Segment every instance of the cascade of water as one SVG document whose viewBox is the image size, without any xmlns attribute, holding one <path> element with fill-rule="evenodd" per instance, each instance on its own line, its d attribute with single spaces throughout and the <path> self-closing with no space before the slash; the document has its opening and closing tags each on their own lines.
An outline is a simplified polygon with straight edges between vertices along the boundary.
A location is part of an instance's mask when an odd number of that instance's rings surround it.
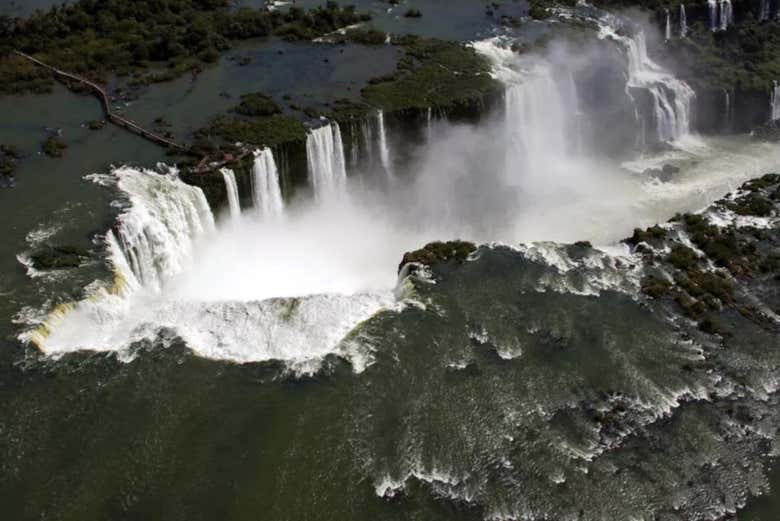
<svg viewBox="0 0 780 521">
<path fill-rule="evenodd" d="M 373 130 L 371 122 L 369 119 L 365 119 L 362 124 L 363 147 L 364 147 L 369 164 L 373 161 L 373 145 L 374 141 L 373 136 Z"/>
<path fill-rule="evenodd" d="M 230 169 L 224 168 L 220 170 L 222 174 L 225 182 L 229 206 L 230 215 L 232 219 L 237 219 L 241 213 L 238 188 L 234 171 Z"/>
<path fill-rule="evenodd" d="M 390 153 L 387 141 L 386 131 L 383 111 L 379 110 L 377 117 L 377 121 L 379 136 L 379 143 L 380 159 L 383 167 L 388 177 L 392 177 L 393 171 L 390 162 Z"/>
<path fill-rule="evenodd" d="M 539 64 L 521 83 L 508 86 L 505 97 L 507 125 L 509 143 L 508 152 L 508 163 L 511 169 L 518 166 L 528 175 L 533 176 L 548 171 L 556 160 L 564 156 L 572 148 L 567 137 L 571 113 L 567 107 L 559 88 L 548 67 Z"/>
<path fill-rule="evenodd" d="M 432 107 L 428 107 L 427 112 L 427 135 L 429 142 L 432 138 L 433 132 L 433 114 L 432 116 L 433 111 Z"/>
<path fill-rule="evenodd" d="M 214 230 L 214 218 L 204 195 L 200 189 L 181 182 L 176 176 L 174 171 L 167 175 L 161 175 L 153 172 L 124 167 L 115 171 L 118 181 L 118 186 L 128 197 L 130 205 L 119 217 L 114 232 L 119 248 L 115 248 L 112 262 L 120 277 L 127 282 L 132 281 L 152 291 L 159 291 L 165 280 L 180 272 L 190 258 L 194 243 L 201 234 Z"/>
<path fill-rule="evenodd" d="M 760 0 L 759 17 L 759 21 L 765 21 L 769 19 L 770 15 L 770 0 Z"/>
<path fill-rule="evenodd" d="M 264 219 L 273 219 L 281 217 L 284 213 L 284 204 L 281 192 L 278 170 L 272 152 L 268 147 L 260 150 L 256 150 L 254 154 L 255 158 L 253 168 L 253 192 L 255 207 L 260 216 Z"/>
<path fill-rule="evenodd" d="M 665 15 L 666 19 L 665 24 L 665 40 L 667 41 L 671 40 L 672 35 L 671 24 L 671 15 L 669 10 L 665 8 Z"/>
<path fill-rule="evenodd" d="M 718 0 L 707 0 L 708 6 L 710 26 L 710 31 L 716 31 L 719 25 L 718 22 Z"/>
<path fill-rule="evenodd" d="M 780 120 L 780 84 L 778 81 L 774 81 L 772 90 L 770 98 L 771 116 L 771 121 L 776 121 Z"/>
<path fill-rule="evenodd" d="M 724 110 L 725 108 L 724 117 L 724 129 L 728 130 L 730 128 L 731 120 L 731 103 L 730 92 L 724 88 L 724 99 L 725 105 Z"/>
<path fill-rule="evenodd" d="M 720 0 L 720 17 L 719 28 L 724 31 L 728 29 L 728 27 L 732 21 L 733 13 L 732 5 L 730 0 Z"/>
<path fill-rule="evenodd" d="M 683 38 L 687 37 L 688 30 L 687 21 L 686 9 L 684 4 L 680 4 L 680 37 Z"/>
<path fill-rule="evenodd" d="M 663 142 L 674 141 L 689 134 L 690 130 L 690 116 L 692 101 L 695 95 L 693 90 L 684 82 L 678 79 L 648 57 L 644 32 L 638 30 L 631 36 L 624 36 L 622 32 L 616 30 L 614 17 L 608 16 L 599 21 L 599 38 L 610 38 L 619 43 L 625 48 L 628 61 L 628 74 L 627 91 L 632 100 L 630 89 L 642 89 L 649 93 L 651 97 L 658 141 Z"/>
<path fill-rule="evenodd" d="M 546 62 L 519 63 L 517 55 L 497 39 L 492 39 L 474 43 L 474 48 L 492 62 L 493 76 L 506 86 L 504 96 L 506 137 L 507 141 L 505 157 L 507 180 L 512 182 L 522 175 L 524 182 L 541 181 L 553 172 L 566 175 L 571 156 L 579 149 L 577 128 L 580 122 L 577 91 L 573 76 L 568 74 L 557 79 L 550 64 Z"/>
<path fill-rule="evenodd" d="M 339 125 L 333 122 L 309 132 L 307 140 L 307 158 L 309 170 L 309 178 L 316 198 L 324 198 L 343 192 L 346 186 L 346 172 L 343 147 Z"/>
<path fill-rule="evenodd" d="M 359 130 L 356 123 L 352 122 L 349 127 L 351 148 L 350 146 L 350 167 L 352 171 L 357 171 L 359 164 L 359 151 L 357 135 Z"/>
</svg>

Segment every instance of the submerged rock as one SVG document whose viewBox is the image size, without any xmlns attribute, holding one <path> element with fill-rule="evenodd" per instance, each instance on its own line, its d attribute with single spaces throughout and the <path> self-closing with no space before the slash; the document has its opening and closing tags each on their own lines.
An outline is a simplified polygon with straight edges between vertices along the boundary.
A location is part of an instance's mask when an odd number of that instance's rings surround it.
<svg viewBox="0 0 780 521">
<path fill-rule="evenodd" d="M 672 165 L 666 164 L 662 168 L 658 169 L 648 169 L 644 171 L 644 175 L 655 178 L 663 182 L 669 182 L 673 180 L 674 176 L 680 172 L 680 168 Z"/>
<path fill-rule="evenodd" d="M 77 267 L 89 256 L 88 251 L 82 248 L 71 246 L 48 246 L 34 253 L 30 257 L 33 268 L 40 270 L 63 269 Z"/>
</svg>

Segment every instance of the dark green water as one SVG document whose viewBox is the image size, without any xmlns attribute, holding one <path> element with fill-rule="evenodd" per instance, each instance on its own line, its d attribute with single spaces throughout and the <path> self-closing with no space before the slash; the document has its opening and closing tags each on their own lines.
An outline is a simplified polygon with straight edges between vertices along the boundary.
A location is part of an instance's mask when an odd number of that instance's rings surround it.
<svg viewBox="0 0 780 521">
<path fill-rule="evenodd" d="M 0 98 L 0 142 L 17 144 L 24 154 L 14 189 L 0 189 L 0 219 L 4 238 L 0 251 L 0 506 L 3 519 L 109 520 L 320 519 L 478 520 L 487 514 L 538 513 L 561 519 L 625 519 L 660 511 L 664 519 L 692 519 L 687 513 L 740 503 L 748 493 L 766 492 L 767 438 L 750 431 L 777 432 L 777 401 L 729 394 L 711 375 L 757 388 L 778 366 L 777 339 L 735 319 L 740 334 L 721 348 L 668 321 L 664 314 L 614 290 L 597 296 L 536 290 L 541 279 L 582 289 L 599 270 L 580 269 L 563 276 L 510 250 L 484 250 L 479 259 L 460 268 L 441 267 L 436 285 L 416 283 L 416 299 L 424 304 L 376 316 L 354 333 L 354 339 L 374 349 L 375 363 L 357 375 L 346 361 L 332 356 L 315 377 L 295 379 L 278 364 L 238 364 L 200 359 L 174 338 L 141 343 L 132 362 L 119 362 L 113 354 L 76 354 L 48 360 L 18 343 L 12 317 L 24 307 L 40 308 L 48 298 L 76 298 L 91 279 L 107 275 L 92 237 L 110 228 L 118 210 L 110 205 L 117 194 L 82 178 L 87 174 L 107 171 L 112 163 L 153 164 L 166 158 L 158 148 L 111 126 L 92 132 L 81 125 L 100 116 L 97 101 L 58 89 L 51 96 Z M 187 87 L 188 79 L 151 89 L 125 111 L 144 122 L 164 113 L 182 135 L 232 104 L 239 94 L 260 89 L 276 95 L 300 87 L 295 95 L 316 105 L 333 89 L 341 95 L 365 78 L 395 64 L 392 49 L 371 56 L 356 48 L 304 50 L 283 46 L 285 75 L 264 66 L 282 43 L 235 49 L 256 57 L 247 69 L 224 61 Z M 80 245 L 94 250 L 94 264 L 59 275 L 31 280 L 15 256 L 39 243 Z M 780 516 L 777 495 L 754 500 L 739 519 L 769 521 Z M 38 153 L 48 127 L 59 128 L 69 146 L 65 159 L 53 160 Z M 682 389 L 714 391 L 710 402 L 689 398 L 669 417 L 654 417 L 667 399 Z M 597 411 L 612 419 L 609 428 L 596 429 L 592 418 Z M 708 350 L 708 362 L 698 360 L 688 336 Z M 447 24 L 433 21 L 431 32 L 449 35 Z M 312 74 L 307 82 L 296 82 L 298 66 Z M 577 454 L 605 450 L 592 462 Z M 780 487 L 780 471 L 769 479 L 774 490 Z M 387 25 L 417 22 L 392 18 Z M 438 19 L 423 5 L 426 19 Z"/>
<path fill-rule="evenodd" d="M 196 79 L 185 77 L 143 90 L 138 98 L 125 105 L 120 105 L 119 109 L 133 119 L 150 126 L 156 118 L 161 116 L 171 123 L 171 131 L 180 138 L 188 139 L 192 131 L 205 125 L 212 118 L 228 111 L 239 103 L 241 95 L 254 92 L 261 92 L 274 97 L 277 103 L 293 116 L 305 117 L 290 109 L 291 104 L 304 108 L 327 110 L 324 104 L 341 98 L 358 99 L 362 88 L 369 79 L 391 73 L 395 70 L 399 51 L 394 46 L 368 47 L 353 45 L 320 45 L 309 43 L 291 43 L 273 39 L 244 42 L 225 54 L 218 64 L 203 71 Z M 239 65 L 239 59 L 251 59 L 247 65 Z"/>
<path fill-rule="evenodd" d="M 414 298 L 424 305 L 378 315 L 352 334 L 375 350 L 375 363 L 359 374 L 335 357 L 314 378 L 290 379 L 274 364 L 239 365 L 201 360 L 175 341 L 140 344 L 134 361 L 122 364 L 111 355 L 69 355 L 58 361 L 32 360 L 2 373 L 0 416 L 0 507 L 14 519 L 252 519 L 260 515 L 273 519 L 478 519 L 486 515 L 544 512 L 556 518 L 619 519 L 661 512 L 673 517 L 670 502 L 688 513 L 725 509 L 766 486 L 761 463 L 751 455 L 767 450 L 767 440 L 749 432 L 756 427 L 777 429 L 777 403 L 734 397 L 699 402 L 692 395 L 669 417 L 656 417 L 679 391 L 723 386 L 711 377 L 712 366 L 729 381 L 759 382 L 764 369 L 780 363 L 771 339 L 743 323 L 740 342 L 720 348 L 674 327 L 658 312 L 613 291 L 594 296 L 538 290 L 539 280 L 585 289 L 593 275 L 615 269 L 586 263 L 564 276 L 511 250 L 481 250 L 479 258 L 459 268 L 443 267 L 433 274 L 438 283 L 417 282 Z M 734 356 L 742 361 L 738 373 L 720 370 Z M 610 422 L 594 429 L 594 414 Z M 699 347 L 709 352 L 706 362 L 695 355 Z M 745 431 L 750 415 L 762 418 Z"/>
</svg>

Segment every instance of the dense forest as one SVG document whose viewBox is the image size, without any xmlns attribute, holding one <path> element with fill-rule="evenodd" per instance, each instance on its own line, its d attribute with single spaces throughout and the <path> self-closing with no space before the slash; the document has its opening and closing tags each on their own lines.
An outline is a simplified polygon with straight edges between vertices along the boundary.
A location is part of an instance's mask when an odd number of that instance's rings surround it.
<svg viewBox="0 0 780 521">
<path fill-rule="evenodd" d="M 132 76 L 134 81 L 146 83 L 169 80 L 189 71 L 197 71 L 206 64 L 214 62 L 236 40 L 273 35 L 292 40 L 308 40 L 369 19 L 368 15 L 358 13 L 353 6 L 340 7 L 335 1 L 308 11 L 294 6 L 284 13 L 259 9 L 232 9 L 225 0 L 80 0 L 72 4 L 37 13 L 26 19 L 0 17 L 0 94 L 47 91 L 52 83 L 48 73 L 11 54 L 14 47 L 67 70 L 104 82 L 112 75 Z"/>
</svg>

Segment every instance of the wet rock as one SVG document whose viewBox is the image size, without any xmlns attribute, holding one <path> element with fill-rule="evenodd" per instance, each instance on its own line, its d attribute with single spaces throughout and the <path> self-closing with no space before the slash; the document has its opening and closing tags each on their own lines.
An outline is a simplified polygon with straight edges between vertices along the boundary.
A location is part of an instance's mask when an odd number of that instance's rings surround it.
<svg viewBox="0 0 780 521">
<path fill-rule="evenodd" d="M 18 160 L 20 157 L 18 150 L 13 146 L 0 144 L 0 181 L 5 181 L 9 183 L 12 178 L 16 168 Z"/>
<path fill-rule="evenodd" d="M 680 168 L 672 165 L 667 164 L 660 169 L 648 169 L 644 171 L 644 175 L 655 178 L 663 182 L 668 182 L 672 181 L 675 176 L 680 173 Z"/>
<path fill-rule="evenodd" d="M 38 270 L 63 269 L 77 267 L 82 264 L 84 260 L 88 259 L 89 253 L 85 249 L 73 246 L 48 246 L 34 253 L 30 256 L 33 267 Z"/>
<path fill-rule="evenodd" d="M 434 242 L 430 243 L 423 248 L 412 252 L 407 252 L 399 266 L 398 271 L 400 272 L 405 265 L 409 263 L 419 263 L 427 266 L 431 266 L 437 263 L 453 261 L 459 263 L 464 262 L 470 254 L 474 252 L 477 248 L 475 244 L 469 242 L 459 241 L 441 242 Z"/>
<path fill-rule="evenodd" d="M 60 158 L 64 156 L 68 145 L 58 137 L 54 136 L 50 136 L 42 145 L 43 151 L 47 156 L 54 158 Z"/>
</svg>

